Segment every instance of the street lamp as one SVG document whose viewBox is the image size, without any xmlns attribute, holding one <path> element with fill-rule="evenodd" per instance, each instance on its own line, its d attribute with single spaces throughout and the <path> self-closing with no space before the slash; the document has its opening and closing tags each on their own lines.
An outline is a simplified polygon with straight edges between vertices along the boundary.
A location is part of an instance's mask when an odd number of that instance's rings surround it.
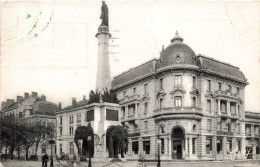
<svg viewBox="0 0 260 167">
<path fill-rule="evenodd" d="M 159 138 L 159 134 L 158 137 L 158 156 L 157 167 L 161 167 L 160 162 L 161 161 L 160 158 L 160 146 L 161 140 Z"/>
<path fill-rule="evenodd" d="M 88 148 L 89 162 L 88 167 L 92 167 L 91 160 L 91 144 L 92 136 L 88 136 L 87 141 L 88 139 Z"/>
<path fill-rule="evenodd" d="M 50 127 L 50 130 L 51 140 L 49 140 L 49 144 L 51 145 L 51 158 L 50 167 L 54 167 L 53 162 L 53 158 L 52 145 L 56 143 L 55 142 L 53 139 L 52 127 Z"/>
</svg>

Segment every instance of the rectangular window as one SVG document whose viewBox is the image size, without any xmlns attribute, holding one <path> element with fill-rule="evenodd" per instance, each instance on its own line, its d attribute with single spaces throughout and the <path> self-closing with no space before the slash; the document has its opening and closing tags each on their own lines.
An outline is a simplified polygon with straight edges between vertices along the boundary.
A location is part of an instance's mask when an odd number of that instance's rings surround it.
<svg viewBox="0 0 260 167">
<path fill-rule="evenodd" d="M 145 102 L 144 105 L 144 113 L 147 114 L 148 110 L 148 102 Z"/>
<path fill-rule="evenodd" d="M 87 111 L 86 114 L 86 120 L 87 122 L 94 121 L 94 110 L 89 110 L 91 111 Z"/>
<path fill-rule="evenodd" d="M 196 86 L 196 78 L 197 77 L 193 76 L 193 88 L 197 87 Z"/>
<path fill-rule="evenodd" d="M 218 83 L 218 90 L 221 91 L 222 87 L 222 85 L 219 81 Z"/>
<path fill-rule="evenodd" d="M 81 122 L 81 114 L 78 114 L 77 117 L 77 122 Z"/>
<path fill-rule="evenodd" d="M 240 93 L 240 89 L 241 88 L 237 87 L 237 91 L 236 92 L 238 96 Z"/>
<path fill-rule="evenodd" d="M 163 78 L 161 78 L 160 81 L 160 89 L 163 89 Z"/>
<path fill-rule="evenodd" d="M 133 90 L 133 95 L 137 94 L 136 93 L 136 87 L 134 87 Z"/>
<path fill-rule="evenodd" d="M 143 148 L 144 154 L 150 154 L 150 141 L 143 141 Z"/>
<path fill-rule="evenodd" d="M 107 109 L 106 112 L 106 120 L 113 121 L 118 121 L 118 111 L 116 110 L 111 110 Z"/>
<path fill-rule="evenodd" d="M 159 99 L 159 107 L 160 109 L 163 108 L 163 98 Z"/>
<path fill-rule="evenodd" d="M 238 148 L 237 146 L 239 152 L 240 150 L 241 152 L 241 140 L 239 139 L 237 140 L 237 144 Z"/>
<path fill-rule="evenodd" d="M 144 122 L 145 126 L 145 131 L 147 134 L 148 130 L 148 121 L 146 121 Z"/>
<path fill-rule="evenodd" d="M 211 80 L 207 80 L 207 84 L 206 89 L 207 91 L 211 91 Z"/>
<path fill-rule="evenodd" d="M 60 135 L 62 135 L 62 128 L 60 128 Z"/>
<path fill-rule="evenodd" d="M 136 142 L 132 142 L 132 146 L 133 154 L 138 154 L 139 149 L 138 142 L 137 140 Z"/>
<path fill-rule="evenodd" d="M 175 96 L 174 99 L 174 103 L 175 107 L 182 107 L 182 97 L 180 96 Z"/>
<path fill-rule="evenodd" d="M 226 145 L 227 150 L 227 154 L 231 153 L 229 152 L 232 151 L 232 139 L 228 139 Z"/>
<path fill-rule="evenodd" d="M 211 100 L 207 100 L 207 110 L 210 114 L 211 112 Z"/>
<path fill-rule="evenodd" d="M 181 86 L 182 82 L 182 76 L 180 75 L 175 75 L 174 78 L 174 85 L 177 86 Z"/>
<path fill-rule="evenodd" d="M 74 146 L 73 142 L 70 142 L 70 154 L 74 154 Z"/>
<path fill-rule="evenodd" d="M 144 94 L 148 94 L 148 84 L 146 84 L 148 83 L 144 84 Z"/>
<path fill-rule="evenodd" d="M 73 122 L 73 116 L 70 116 L 70 120 L 69 123 L 72 124 Z"/>
<path fill-rule="evenodd" d="M 46 148 L 42 148 L 42 152 L 41 150 L 42 153 L 46 153 Z"/>
<path fill-rule="evenodd" d="M 212 138 L 211 137 L 207 137 L 206 140 L 206 154 L 212 154 Z"/>
<path fill-rule="evenodd" d="M 126 91 L 124 91 L 123 94 L 123 98 L 127 97 L 126 96 Z"/>
<path fill-rule="evenodd" d="M 121 107 L 122 115 L 122 117 L 125 117 L 125 107 Z"/>
<path fill-rule="evenodd" d="M 240 123 L 238 123 L 237 126 L 237 133 L 240 133 L 241 129 L 240 128 Z"/>
<path fill-rule="evenodd" d="M 212 127 L 212 120 L 210 119 L 208 119 L 207 123 L 207 127 L 208 131 L 211 131 Z"/>
<path fill-rule="evenodd" d="M 195 151 L 196 146 L 195 148 L 196 144 L 196 138 L 192 138 L 192 154 L 195 154 L 196 150 Z"/>
<path fill-rule="evenodd" d="M 69 134 L 72 135 L 73 135 L 73 131 L 74 133 L 73 128 L 74 127 L 69 127 Z"/>
<path fill-rule="evenodd" d="M 62 125 L 62 117 L 60 117 L 60 125 Z"/>
<path fill-rule="evenodd" d="M 160 145 L 161 149 L 161 154 L 164 154 L 165 150 L 164 149 L 164 139 L 161 139 L 161 147 Z"/>
<path fill-rule="evenodd" d="M 192 100 L 192 106 L 195 107 L 196 107 L 196 97 L 193 97 Z"/>
<path fill-rule="evenodd" d="M 217 139 L 217 154 L 222 154 L 222 139 Z"/>
<path fill-rule="evenodd" d="M 232 91 L 232 86 L 230 85 L 228 85 L 228 89 L 231 93 Z"/>
<path fill-rule="evenodd" d="M 61 156 L 63 152 L 61 151 L 63 151 L 62 148 L 62 144 L 60 144 L 60 154 Z"/>
</svg>

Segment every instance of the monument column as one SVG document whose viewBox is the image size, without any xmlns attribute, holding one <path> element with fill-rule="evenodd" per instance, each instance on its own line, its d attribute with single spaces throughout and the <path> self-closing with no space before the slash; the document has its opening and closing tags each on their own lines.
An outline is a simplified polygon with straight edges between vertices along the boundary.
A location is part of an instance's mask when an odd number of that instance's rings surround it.
<svg viewBox="0 0 260 167">
<path fill-rule="evenodd" d="M 101 16 L 102 22 L 100 26 L 98 28 L 98 34 L 97 32 L 96 37 L 98 40 L 98 52 L 97 69 L 96 88 L 97 90 L 98 88 L 98 92 L 102 91 L 107 88 L 108 92 L 111 88 L 110 75 L 110 71 L 109 52 L 109 39 L 111 38 L 111 34 L 109 33 L 108 16 L 108 10 L 107 6 L 104 1 L 102 5 L 102 11 Z"/>
</svg>

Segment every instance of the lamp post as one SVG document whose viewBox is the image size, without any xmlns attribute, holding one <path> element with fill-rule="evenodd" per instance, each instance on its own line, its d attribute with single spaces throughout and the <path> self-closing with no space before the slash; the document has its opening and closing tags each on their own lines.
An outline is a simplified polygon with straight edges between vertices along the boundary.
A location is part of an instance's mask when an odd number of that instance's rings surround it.
<svg viewBox="0 0 260 167">
<path fill-rule="evenodd" d="M 161 142 L 159 138 L 159 134 L 158 137 L 158 156 L 157 167 L 161 167 L 160 162 L 161 161 L 160 158 L 160 142 Z"/>
<path fill-rule="evenodd" d="M 89 162 L 88 167 L 92 167 L 91 158 L 91 143 L 92 137 L 90 136 L 89 135 L 87 139 L 88 141 L 88 148 Z"/>
<path fill-rule="evenodd" d="M 53 130 L 51 126 L 50 131 L 51 140 L 49 140 L 49 144 L 51 145 L 51 158 L 50 167 L 54 167 L 53 162 L 53 158 L 52 145 L 56 143 L 55 142 L 53 139 L 53 135 L 52 131 L 53 133 L 52 129 Z"/>
</svg>

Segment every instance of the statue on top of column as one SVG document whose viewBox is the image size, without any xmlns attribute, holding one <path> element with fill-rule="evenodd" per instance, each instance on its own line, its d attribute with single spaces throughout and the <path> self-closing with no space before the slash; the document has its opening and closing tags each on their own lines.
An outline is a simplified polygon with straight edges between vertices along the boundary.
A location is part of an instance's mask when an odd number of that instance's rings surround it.
<svg viewBox="0 0 260 167">
<path fill-rule="evenodd" d="M 102 1 L 101 14 L 100 18 L 102 21 L 101 25 L 99 26 L 109 26 L 109 22 L 108 17 L 109 19 L 108 14 L 109 16 L 108 12 L 108 8 L 105 2 L 106 1 Z"/>
</svg>

